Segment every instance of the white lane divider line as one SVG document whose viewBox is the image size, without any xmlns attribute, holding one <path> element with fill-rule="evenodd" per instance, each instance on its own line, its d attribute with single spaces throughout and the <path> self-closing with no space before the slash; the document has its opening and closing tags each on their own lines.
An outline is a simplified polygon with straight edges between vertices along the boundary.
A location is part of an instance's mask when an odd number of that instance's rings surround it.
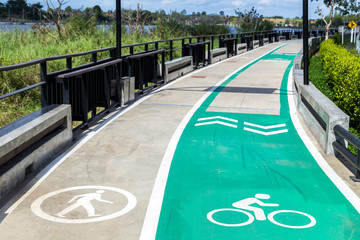
<svg viewBox="0 0 360 240">
<path fill-rule="evenodd" d="M 286 126 L 286 124 L 279 124 L 275 125 L 265 126 L 260 125 L 246 122 L 244 122 L 244 125 L 248 127 L 244 127 L 244 130 L 247 131 L 263 135 L 267 136 L 280 134 L 289 132 L 288 131 L 288 129 L 284 129 L 273 131 L 267 132 L 254 129 L 249 127 L 253 127 L 262 129 L 266 130 L 280 128 L 285 128 Z"/>
<path fill-rule="evenodd" d="M 283 127 L 286 127 L 286 124 L 281 124 L 269 126 L 264 126 L 251 123 L 245 122 L 244 121 L 244 125 L 255 127 L 263 129 L 271 129 Z"/>
<path fill-rule="evenodd" d="M 226 126 L 234 128 L 237 128 L 237 125 L 227 123 L 220 121 L 213 121 L 209 122 L 205 122 L 196 124 L 195 126 L 200 126 L 209 125 L 213 125 L 217 124 Z"/>
<path fill-rule="evenodd" d="M 209 120 L 220 119 L 233 122 L 236 123 L 238 123 L 238 120 L 228 118 L 219 116 L 214 116 L 216 117 L 201 118 L 198 119 L 198 121 L 205 121 Z"/>
<path fill-rule="evenodd" d="M 287 129 L 275 131 L 269 132 L 265 132 L 257 130 L 246 128 L 243 129 L 246 131 L 247 131 L 263 135 L 267 136 L 272 135 L 282 134 L 283 133 L 287 133 L 288 131 Z"/>
</svg>

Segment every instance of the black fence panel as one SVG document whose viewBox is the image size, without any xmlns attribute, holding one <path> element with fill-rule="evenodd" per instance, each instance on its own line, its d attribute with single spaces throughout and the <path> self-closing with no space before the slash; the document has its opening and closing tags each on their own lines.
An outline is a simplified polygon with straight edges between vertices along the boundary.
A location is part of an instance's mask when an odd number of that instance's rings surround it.
<svg viewBox="0 0 360 240">
<path fill-rule="evenodd" d="M 208 56 L 210 56 L 210 42 L 196 42 L 198 43 L 193 43 L 185 44 L 182 52 L 182 56 L 192 56 L 193 58 L 193 64 L 194 64 L 197 69 L 201 64 L 204 65 L 206 64 L 208 60 L 206 58 L 206 46 L 208 46 Z"/>
</svg>

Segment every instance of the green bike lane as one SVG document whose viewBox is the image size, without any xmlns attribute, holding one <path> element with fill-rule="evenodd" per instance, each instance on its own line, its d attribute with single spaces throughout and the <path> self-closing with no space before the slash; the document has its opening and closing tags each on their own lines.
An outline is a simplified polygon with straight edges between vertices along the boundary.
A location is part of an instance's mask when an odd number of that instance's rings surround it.
<svg viewBox="0 0 360 240">
<path fill-rule="evenodd" d="M 184 130 L 178 143 L 171 163 L 156 233 L 156 239 L 327 239 L 360 239 L 359 213 L 323 171 L 300 138 L 291 118 L 288 99 L 288 78 L 291 73 L 292 63 L 295 54 L 277 53 L 275 50 L 243 68 L 226 80 L 210 94 L 193 115 Z M 211 105 L 222 92 L 226 91 L 228 85 L 234 80 L 241 81 L 241 77 L 251 66 L 255 66 L 261 61 L 288 61 L 289 64 L 284 72 L 279 93 L 280 103 L 280 115 L 235 113 L 208 111 Z M 234 207 L 233 203 L 247 199 L 250 207 L 262 208 L 268 219 L 261 221 L 254 218 L 254 212 Z M 261 206 L 253 202 L 257 193 L 270 197 L 269 199 L 257 199 L 266 204 L 278 204 L 274 206 Z"/>
</svg>

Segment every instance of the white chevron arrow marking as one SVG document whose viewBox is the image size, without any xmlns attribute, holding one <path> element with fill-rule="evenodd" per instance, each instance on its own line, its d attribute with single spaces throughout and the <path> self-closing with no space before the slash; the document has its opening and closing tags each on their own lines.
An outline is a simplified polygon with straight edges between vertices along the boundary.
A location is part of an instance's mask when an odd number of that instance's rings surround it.
<svg viewBox="0 0 360 240">
<path fill-rule="evenodd" d="M 218 124 L 234 128 L 237 128 L 237 125 L 227 123 L 220 121 L 210 121 L 212 122 L 209 122 L 199 123 L 194 126 L 198 126 L 211 125 Z"/>
<path fill-rule="evenodd" d="M 219 116 L 214 116 L 216 117 L 201 118 L 197 120 L 200 121 L 205 121 L 209 120 L 220 119 L 230 121 L 236 123 L 238 123 L 238 120 L 228 118 Z"/>
<path fill-rule="evenodd" d="M 281 124 L 269 126 L 265 126 L 253 124 L 252 123 L 244 122 L 244 125 L 255 127 L 267 130 L 268 129 L 280 128 L 281 127 L 286 127 L 286 124 Z"/>
<path fill-rule="evenodd" d="M 267 136 L 271 135 L 275 135 L 283 133 L 287 133 L 288 131 L 287 129 L 281 130 L 270 132 L 265 132 L 257 130 L 246 128 L 243 129 L 246 131 L 253 132 L 259 134 Z"/>
</svg>

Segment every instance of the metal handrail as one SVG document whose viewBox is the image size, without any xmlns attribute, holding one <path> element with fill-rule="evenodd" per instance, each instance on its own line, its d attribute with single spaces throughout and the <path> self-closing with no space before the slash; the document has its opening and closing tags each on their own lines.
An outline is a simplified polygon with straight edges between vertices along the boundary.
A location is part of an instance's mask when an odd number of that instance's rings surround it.
<svg viewBox="0 0 360 240">
<path fill-rule="evenodd" d="M 65 55 L 61 55 L 52 57 L 42 58 L 26 62 L 12 65 L 0 67 L 0 72 L 7 71 L 9 71 L 23 68 L 28 67 L 46 62 L 51 61 L 65 59 L 76 57 L 84 56 L 87 55 L 101 52 L 115 50 L 115 47 L 109 47 L 107 48 L 106 48 L 94 50 L 78 53 Z"/>
<path fill-rule="evenodd" d="M 336 125 L 333 130 L 334 130 L 335 134 L 340 138 L 333 142 L 333 146 L 336 151 L 341 154 L 341 156 L 345 158 L 356 170 L 355 173 L 355 177 L 351 177 L 354 181 L 359 182 L 360 182 L 360 140 L 353 135 L 345 129 L 339 125 Z M 357 148 L 358 153 L 356 157 L 353 153 L 352 153 L 345 147 L 343 139 L 347 141 L 352 145 Z"/>
<path fill-rule="evenodd" d="M 116 47 L 107 47 L 109 48 L 98 49 L 84 52 L 65 55 L 61 55 L 52 57 L 42 58 L 30 61 L 12 65 L 5 66 L 1 66 L 0 68 L 0 72 L 8 71 L 13 70 L 24 68 L 50 61 L 65 59 L 73 58 L 106 51 L 111 51 L 116 49 Z M 153 41 L 154 42 L 148 42 L 126 45 L 122 46 L 122 48 L 128 48 L 147 45 L 166 42 L 177 41 L 196 38 L 205 38 L 218 37 L 234 35 L 240 36 L 243 35 L 258 33 L 277 32 L 271 30 L 271 31 L 249 32 L 242 33 L 236 34 L 223 34 L 209 35 L 205 35 L 186 37 L 173 39 Z"/>
<path fill-rule="evenodd" d="M 44 82 L 39 82 L 41 83 L 34 84 L 30 86 L 14 91 L 7 94 L 1 95 L 0 96 L 0 100 L 16 95 L 24 92 L 41 86 L 47 84 Z"/>
<path fill-rule="evenodd" d="M 72 77 L 76 76 L 90 72 L 102 69 L 106 67 L 114 65 L 122 62 L 124 60 L 120 59 L 116 59 L 118 60 L 114 60 L 110 62 L 109 62 L 94 66 L 95 67 L 90 67 L 76 71 L 71 72 L 66 74 L 62 74 L 58 76 L 58 78 L 63 79 Z"/>
</svg>

